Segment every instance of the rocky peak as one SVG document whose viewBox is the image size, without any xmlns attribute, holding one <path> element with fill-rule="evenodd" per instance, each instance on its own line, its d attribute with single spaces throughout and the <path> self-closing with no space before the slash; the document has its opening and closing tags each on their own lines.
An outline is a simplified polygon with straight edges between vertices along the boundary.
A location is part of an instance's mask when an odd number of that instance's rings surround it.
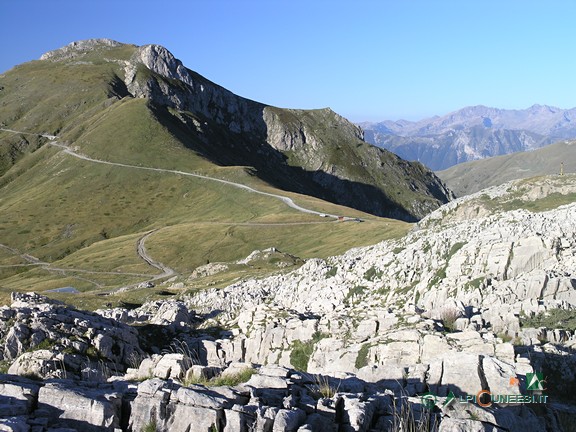
<svg viewBox="0 0 576 432">
<path fill-rule="evenodd" d="M 152 71 L 164 77 L 181 81 L 189 85 L 193 85 L 192 77 L 189 71 L 184 66 L 180 60 L 176 59 L 172 53 L 164 47 L 159 45 L 151 44 L 139 47 L 134 54 L 132 58 L 132 62 L 142 64 Z"/>
<path fill-rule="evenodd" d="M 47 52 L 40 57 L 40 60 L 46 60 L 59 61 L 74 58 L 96 49 L 118 47 L 125 44 L 106 38 L 93 38 L 95 39 L 90 39 L 73 42 L 61 48 Z"/>
</svg>

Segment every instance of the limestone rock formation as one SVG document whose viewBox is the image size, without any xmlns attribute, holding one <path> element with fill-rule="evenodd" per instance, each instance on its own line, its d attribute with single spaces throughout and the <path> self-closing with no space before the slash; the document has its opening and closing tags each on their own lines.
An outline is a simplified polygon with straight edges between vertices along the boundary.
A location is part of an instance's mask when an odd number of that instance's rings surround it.
<svg viewBox="0 0 576 432">
<path fill-rule="evenodd" d="M 94 313 L 76 310 L 43 296 L 33 293 L 26 294 L 12 293 L 12 307 L 0 307 L 0 360 L 12 363 L 8 372 L 20 375 L 31 375 L 46 378 L 53 377 L 66 378 L 96 378 L 105 379 L 112 369 L 124 370 L 133 359 L 142 356 L 137 330 L 112 319 L 108 319 Z"/>
</svg>

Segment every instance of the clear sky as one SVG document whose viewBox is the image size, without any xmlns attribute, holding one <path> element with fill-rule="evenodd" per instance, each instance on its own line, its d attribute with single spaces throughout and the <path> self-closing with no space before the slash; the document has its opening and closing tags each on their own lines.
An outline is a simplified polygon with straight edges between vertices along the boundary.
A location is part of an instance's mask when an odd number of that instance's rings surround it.
<svg viewBox="0 0 576 432">
<path fill-rule="evenodd" d="M 576 2 L 572 0 L 178 0 L 171 1 L 126 0 L 0 0 L 0 72 L 76 40 L 104 37 L 138 45 L 153 43 L 164 45 L 190 69 L 242 96 L 276 106 L 295 108 L 330 108 L 353 121 L 396 119 L 404 118 L 414 120 L 447 113 L 469 105 L 485 105 L 499 108 L 522 109 L 537 103 L 566 108 L 576 107 Z"/>
</svg>

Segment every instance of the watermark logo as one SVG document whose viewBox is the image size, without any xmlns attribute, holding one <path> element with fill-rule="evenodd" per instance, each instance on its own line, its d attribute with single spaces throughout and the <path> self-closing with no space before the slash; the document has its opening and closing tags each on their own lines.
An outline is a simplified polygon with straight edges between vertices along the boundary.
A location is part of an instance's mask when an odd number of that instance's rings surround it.
<svg viewBox="0 0 576 432">
<path fill-rule="evenodd" d="M 544 404 L 548 403 L 548 396 L 541 393 L 546 390 L 544 375 L 539 373 L 526 373 L 526 389 L 531 393 L 527 394 L 518 394 L 516 388 L 512 394 L 494 394 L 489 390 L 480 390 L 476 395 L 466 394 L 456 396 L 451 390 L 442 403 L 443 408 L 454 402 L 459 403 L 473 403 L 483 407 L 489 407 L 495 404 Z M 422 405 L 428 409 L 434 408 L 438 402 L 438 398 L 435 394 L 428 392 L 420 396 Z M 515 376 L 509 378 L 509 387 L 520 387 L 520 380 Z"/>
<path fill-rule="evenodd" d="M 543 374 L 538 372 L 536 373 L 526 373 L 526 389 L 532 391 L 542 391 L 546 390 L 544 385 L 545 381 Z"/>
<path fill-rule="evenodd" d="M 453 391 L 450 391 L 443 404 L 444 407 L 448 406 L 456 397 Z"/>
</svg>

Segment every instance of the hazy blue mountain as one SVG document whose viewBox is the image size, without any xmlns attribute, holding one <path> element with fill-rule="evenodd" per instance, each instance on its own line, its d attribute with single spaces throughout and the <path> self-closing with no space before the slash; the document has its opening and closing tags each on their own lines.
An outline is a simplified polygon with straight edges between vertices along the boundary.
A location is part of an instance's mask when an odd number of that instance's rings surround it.
<svg viewBox="0 0 576 432">
<path fill-rule="evenodd" d="M 550 144 L 561 139 L 576 137 L 576 109 L 563 109 L 542 105 L 536 105 L 524 110 L 508 110 L 479 106 L 467 107 L 441 117 L 433 117 L 418 121 L 386 121 L 374 123 L 366 122 L 358 124 L 365 130 L 365 139 L 369 142 L 387 149 L 406 159 L 419 161 L 434 170 L 442 170 L 463 162 L 528 150 L 533 150 Z"/>
</svg>

